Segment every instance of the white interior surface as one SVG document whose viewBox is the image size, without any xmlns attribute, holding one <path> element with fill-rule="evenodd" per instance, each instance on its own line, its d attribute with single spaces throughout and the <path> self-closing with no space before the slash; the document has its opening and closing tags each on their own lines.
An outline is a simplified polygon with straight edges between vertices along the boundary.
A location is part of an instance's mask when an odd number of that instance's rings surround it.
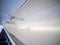
<svg viewBox="0 0 60 45">
<path fill-rule="evenodd" d="M 59 1 L 55 0 L 29 0 L 28 4 L 21 10 L 20 9 L 15 13 L 15 17 L 20 18 L 18 19 L 22 18 L 25 20 L 23 21 L 19 20 L 15 18 L 10 21 L 11 22 L 15 22 L 15 24 L 11 24 L 7 23 L 5 24 L 5 28 L 11 33 L 18 39 L 24 43 L 24 44 L 29 45 L 59 45 L 60 33 L 60 9 L 59 11 L 60 7 Z"/>
<path fill-rule="evenodd" d="M 11 26 L 11 24 L 8 24 L 8 26 L 6 26 L 7 29 L 10 33 L 12 33 L 16 38 L 23 42 L 24 44 L 26 44 L 26 45 L 60 45 L 58 43 L 60 38 L 60 27 L 58 28 L 55 27 L 53 28 L 53 27 L 42 27 L 42 28 L 41 27 L 37 28 L 36 27 L 34 28 L 32 27 L 31 29 L 29 26 L 28 28 L 23 28 L 22 30 L 21 28 L 18 28 L 14 25 Z M 11 27 L 12 27 L 12 28 Z M 41 28 L 41 29 L 40 29 Z M 44 29 L 43 29 L 44 28 Z"/>
</svg>

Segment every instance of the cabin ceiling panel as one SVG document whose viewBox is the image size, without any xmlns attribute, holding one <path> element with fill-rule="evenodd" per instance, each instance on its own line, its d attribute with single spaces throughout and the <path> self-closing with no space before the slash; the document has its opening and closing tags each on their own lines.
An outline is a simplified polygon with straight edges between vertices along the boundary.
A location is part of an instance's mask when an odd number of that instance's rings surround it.
<svg viewBox="0 0 60 45">
<path fill-rule="evenodd" d="M 55 6 L 60 4 L 59 1 L 60 0 L 29 0 L 27 4 L 21 9 L 19 9 L 15 14 L 14 13 L 15 17 L 20 18 L 22 18 L 36 13 L 47 9 L 50 8 L 54 7 Z"/>
</svg>

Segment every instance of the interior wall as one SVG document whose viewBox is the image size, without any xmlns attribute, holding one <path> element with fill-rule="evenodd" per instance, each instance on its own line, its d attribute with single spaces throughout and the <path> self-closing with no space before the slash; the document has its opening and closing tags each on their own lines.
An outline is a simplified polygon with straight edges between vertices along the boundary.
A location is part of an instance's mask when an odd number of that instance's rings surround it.
<svg viewBox="0 0 60 45">
<path fill-rule="evenodd" d="M 59 2 L 60 2 L 59 0 L 29 0 L 25 6 L 23 7 L 21 8 L 23 9 L 19 9 L 15 14 L 14 13 L 15 17 L 20 18 L 24 18 L 26 16 L 32 15 L 45 10 L 55 6 L 60 4 Z M 17 14 L 18 14 L 18 15 L 17 16 Z"/>
<path fill-rule="evenodd" d="M 60 10 L 59 10 L 60 6 L 57 2 L 56 4 L 56 1 L 59 2 L 56 0 L 54 1 L 55 0 L 51 1 L 53 0 L 49 1 L 51 0 L 48 1 L 46 0 L 44 4 L 44 1 L 43 1 L 40 3 L 41 0 L 36 1 L 38 0 L 30 0 L 30 1 L 24 9 L 20 12 L 20 11 L 19 9 L 17 13 L 15 13 L 15 16 L 19 18 L 23 18 L 24 20 L 25 21 L 17 20 L 13 21 L 16 23 L 14 24 L 6 24 L 5 26 L 8 31 L 14 35 L 14 36 L 25 44 L 28 45 L 60 45 L 59 39 L 60 41 L 60 35 L 59 37 L 60 33 L 60 27 L 59 29 L 60 25 L 59 23 L 60 21 L 60 14 L 59 16 L 60 12 L 59 11 L 60 11 Z M 39 5 L 40 4 L 42 5 Z M 48 7 L 50 8 L 47 8 Z"/>
<path fill-rule="evenodd" d="M 59 41 L 60 37 L 59 34 L 60 36 L 60 27 L 59 29 L 60 26 L 59 21 L 60 23 L 59 13 L 60 15 L 59 11 L 59 7 L 60 7 L 58 4 L 57 6 L 55 6 L 46 10 L 39 12 L 33 15 L 28 16 L 24 18 L 24 21 L 16 20 L 15 19 L 15 24 L 6 24 L 5 26 L 8 31 L 14 35 L 14 36 L 25 44 L 28 45 L 59 45 Z M 39 28 L 38 29 L 38 27 L 39 27 Z M 57 27 L 57 28 L 56 29 L 56 27 Z"/>
<path fill-rule="evenodd" d="M 60 22 L 60 15 L 59 15 L 60 14 L 60 10 L 59 9 L 60 9 L 60 5 L 57 5 L 50 8 L 42 11 L 44 11 L 37 12 L 31 15 L 30 15 L 23 18 L 23 21 L 22 20 L 15 20 L 15 22 L 16 24 L 19 25 L 19 24 L 22 25 L 22 24 L 39 25 L 40 26 L 41 25 L 41 26 L 54 26 L 57 27 L 60 26 L 59 22 Z M 35 23 L 38 23 L 38 24 Z M 39 24 L 41 24 L 39 25 Z M 44 24 L 43 24 L 44 23 Z"/>
</svg>

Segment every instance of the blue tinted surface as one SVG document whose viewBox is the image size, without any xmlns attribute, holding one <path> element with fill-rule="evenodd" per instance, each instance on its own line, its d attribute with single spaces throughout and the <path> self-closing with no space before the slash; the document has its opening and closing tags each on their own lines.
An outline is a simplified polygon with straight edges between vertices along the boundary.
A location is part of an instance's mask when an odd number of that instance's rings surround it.
<svg viewBox="0 0 60 45">
<path fill-rule="evenodd" d="M 22 5 L 25 0 L 0 0 L 0 13 L 2 13 L 2 21 L 3 25 L 6 21 L 6 20 L 10 20 L 9 19 L 7 15 L 13 15 L 18 8 Z"/>
</svg>

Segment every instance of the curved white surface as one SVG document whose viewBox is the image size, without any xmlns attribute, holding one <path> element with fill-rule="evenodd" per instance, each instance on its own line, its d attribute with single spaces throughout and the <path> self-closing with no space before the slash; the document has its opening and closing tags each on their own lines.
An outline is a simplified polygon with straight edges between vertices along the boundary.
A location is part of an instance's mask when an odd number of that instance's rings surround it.
<svg viewBox="0 0 60 45">
<path fill-rule="evenodd" d="M 19 10 L 15 13 L 15 17 L 20 18 L 18 19 L 22 18 L 25 20 L 23 21 L 16 19 L 12 19 L 11 21 L 16 23 L 14 24 L 8 24 L 8 22 L 5 26 L 6 29 L 11 33 L 18 39 L 24 43 L 24 44 L 29 45 L 59 45 L 60 33 L 60 14 L 59 10 L 60 12 L 59 8 L 60 10 L 60 5 L 57 5 L 59 4 L 55 2 L 58 0 L 53 1 L 55 0 L 51 1 L 53 0 L 48 0 L 47 2 L 47 0 L 44 2 L 45 1 L 40 2 L 40 0 L 36 1 L 38 0 L 30 0 L 29 2 L 24 9 L 21 10 L 23 11 Z"/>
</svg>

